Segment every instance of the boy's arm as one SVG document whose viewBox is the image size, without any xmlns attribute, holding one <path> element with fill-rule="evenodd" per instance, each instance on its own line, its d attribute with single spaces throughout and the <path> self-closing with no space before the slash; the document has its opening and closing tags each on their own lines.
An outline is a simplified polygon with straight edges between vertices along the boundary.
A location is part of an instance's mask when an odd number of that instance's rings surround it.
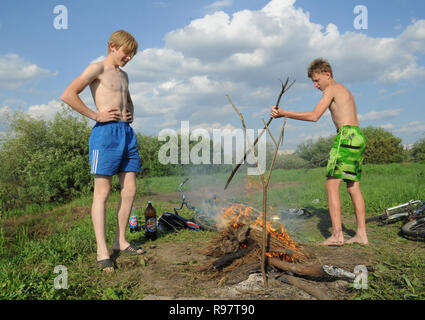
<svg viewBox="0 0 425 320">
<path fill-rule="evenodd" d="M 133 120 L 134 112 L 134 107 L 129 91 L 127 94 L 127 121 L 130 123 L 132 123 L 134 119 Z"/>
<path fill-rule="evenodd" d="M 120 119 L 120 114 L 118 109 L 113 107 L 106 110 L 96 112 L 86 106 L 79 96 L 80 93 L 92 82 L 102 73 L 103 66 L 100 64 L 92 64 L 85 69 L 82 74 L 72 81 L 71 83 L 65 90 L 61 96 L 61 100 L 70 106 L 75 110 L 81 114 L 89 118 L 98 122 L 102 122 L 115 121 Z"/>
<path fill-rule="evenodd" d="M 321 99 L 316 106 L 313 111 L 307 112 L 296 112 L 284 110 L 280 108 L 276 110 L 277 109 L 273 106 L 271 110 L 271 117 L 275 118 L 284 117 L 300 120 L 317 122 L 332 102 L 333 98 L 333 94 L 331 88 L 324 91 Z"/>
<path fill-rule="evenodd" d="M 127 97 L 126 118 L 129 123 L 132 123 L 133 121 L 134 111 L 134 107 L 130 94 L 129 89 L 127 92 Z M 124 74 L 127 80 L 127 84 L 128 82 L 128 77 L 127 73 L 124 72 Z"/>
</svg>

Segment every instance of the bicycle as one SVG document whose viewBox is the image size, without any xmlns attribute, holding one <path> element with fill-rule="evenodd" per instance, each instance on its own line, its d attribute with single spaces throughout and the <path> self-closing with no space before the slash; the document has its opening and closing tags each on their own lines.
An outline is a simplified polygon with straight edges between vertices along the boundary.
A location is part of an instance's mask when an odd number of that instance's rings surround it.
<svg viewBox="0 0 425 320">
<path fill-rule="evenodd" d="M 182 188 L 185 183 L 190 179 L 186 178 L 179 186 L 178 188 L 182 195 L 182 200 L 180 208 L 173 208 L 175 214 L 178 215 L 178 211 L 182 210 L 185 205 L 189 210 L 193 210 L 195 213 L 193 220 L 202 230 L 212 231 L 214 232 L 218 230 L 216 223 L 207 213 L 200 209 L 192 205 L 188 200 Z M 207 204 L 212 204 L 215 200 L 215 196 L 211 199 L 207 200 Z"/>
<path fill-rule="evenodd" d="M 418 238 L 425 238 L 425 203 L 420 200 L 411 200 L 411 201 L 392 207 L 385 209 L 383 213 L 366 219 L 366 223 L 373 222 L 380 222 L 381 226 L 387 224 L 402 220 L 407 221 L 402 225 L 401 230 L 402 235 L 409 237 Z"/>
</svg>

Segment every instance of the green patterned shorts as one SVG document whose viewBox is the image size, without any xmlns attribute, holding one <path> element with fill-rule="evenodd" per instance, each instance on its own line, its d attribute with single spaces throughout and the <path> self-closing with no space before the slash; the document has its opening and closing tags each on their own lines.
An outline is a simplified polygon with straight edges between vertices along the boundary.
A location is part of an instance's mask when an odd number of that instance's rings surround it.
<svg viewBox="0 0 425 320">
<path fill-rule="evenodd" d="M 366 139 L 358 126 L 345 125 L 338 129 L 333 145 L 331 149 L 327 166 L 327 177 L 332 177 L 352 181 L 360 181 L 362 170 L 363 155 L 366 145 Z"/>
</svg>

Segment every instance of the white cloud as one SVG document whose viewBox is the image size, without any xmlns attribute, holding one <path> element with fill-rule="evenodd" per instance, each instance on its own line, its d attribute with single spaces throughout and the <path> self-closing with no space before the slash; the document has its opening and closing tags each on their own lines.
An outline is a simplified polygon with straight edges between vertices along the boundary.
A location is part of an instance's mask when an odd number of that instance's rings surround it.
<svg viewBox="0 0 425 320">
<path fill-rule="evenodd" d="M 57 112 L 61 111 L 62 109 L 62 102 L 58 100 L 52 100 L 47 103 L 48 104 L 35 105 L 31 105 L 26 112 L 26 113 L 35 118 L 37 118 L 47 120 L 52 120 Z"/>
<path fill-rule="evenodd" d="M 425 123 L 417 121 L 413 121 L 411 122 L 410 122 L 406 125 L 401 127 L 394 130 L 392 131 L 395 133 L 401 134 L 406 133 L 416 133 L 425 132 Z"/>
<path fill-rule="evenodd" d="M 392 97 L 406 93 L 409 90 L 403 89 L 397 90 L 388 94 L 384 95 L 384 94 L 389 91 L 384 89 L 380 91 L 379 94 L 383 95 L 382 98 L 382 99 L 390 97 Z"/>
<path fill-rule="evenodd" d="M 425 19 L 413 22 L 398 37 L 390 38 L 370 37 L 360 32 L 348 32 L 341 34 L 337 26 L 331 23 L 325 26 L 312 22 L 308 13 L 294 7 L 295 0 L 271 0 L 262 10 L 243 10 L 230 15 L 222 11 L 217 11 L 192 21 L 183 28 L 174 30 L 166 34 L 164 48 L 149 48 L 138 54 L 126 68 L 130 76 L 130 88 L 138 117 L 150 117 L 153 122 L 160 114 L 168 124 L 173 120 L 186 120 L 190 118 L 192 122 L 201 123 L 207 120 L 227 123 L 232 114 L 217 113 L 228 102 L 224 95 L 229 94 L 241 110 L 253 111 L 250 115 L 244 114 L 246 119 L 259 122 L 259 110 L 264 110 L 264 118 L 268 117 L 268 105 L 272 105 L 278 92 L 273 92 L 278 78 L 286 77 L 297 78 L 296 89 L 302 91 L 306 85 L 310 88 L 311 84 L 306 75 L 306 69 L 311 60 L 319 56 L 327 57 L 333 66 L 336 80 L 345 83 L 376 81 L 391 82 L 425 77 L 425 68 L 418 63 L 418 55 L 424 48 Z M 388 119 L 399 114 L 402 109 L 370 112 L 360 116 L 364 120 Z M 217 6 L 227 4 L 219 1 L 212 4 Z M 405 92 L 399 91 L 393 94 L 400 94 Z M 235 124 L 238 119 L 234 117 Z"/>
<path fill-rule="evenodd" d="M 358 117 L 360 121 L 382 120 L 385 119 L 393 118 L 399 115 L 403 110 L 404 109 L 387 109 L 389 110 L 376 111 L 372 111 L 365 114 L 359 114 Z"/>
<path fill-rule="evenodd" d="M 14 89 L 19 87 L 26 83 L 39 78 L 47 76 L 54 75 L 51 72 L 23 59 L 17 54 L 10 53 L 8 54 L 0 55 L 0 88 Z"/>
<path fill-rule="evenodd" d="M 389 124 L 385 124 L 378 126 L 381 128 L 389 130 L 387 129 L 393 129 L 394 127 L 395 126 L 391 123 L 387 123 Z"/>
<path fill-rule="evenodd" d="M 214 9 L 216 10 L 223 7 L 227 7 L 232 6 L 233 2 L 233 0 L 219 0 L 221 1 L 217 1 L 211 4 L 206 6 L 207 9 Z"/>
<path fill-rule="evenodd" d="M 8 106 L 2 106 L 4 107 L 0 108 L 0 114 L 2 118 L 3 116 L 4 118 L 5 114 L 10 114 L 12 111 L 10 107 Z"/>
<path fill-rule="evenodd" d="M 90 64 L 96 63 L 102 61 L 107 57 L 104 56 L 100 56 L 96 58 L 91 61 Z"/>
<path fill-rule="evenodd" d="M 154 1 L 153 4 L 154 7 L 163 8 L 167 7 L 169 5 L 166 2 L 162 1 Z"/>
<path fill-rule="evenodd" d="M 311 20 L 309 13 L 295 7 L 295 0 L 272 0 L 260 10 L 242 10 L 230 15 L 217 9 L 231 5 L 232 1 L 213 1 L 208 8 L 215 10 L 201 18 L 193 20 L 183 28 L 170 31 L 165 36 L 164 48 L 147 48 L 137 54 L 125 68 L 130 78 L 130 91 L 135 107 L 134 128 L 148 134 L 156 134 L 162 128 L 171 127 L 178 128 L 182 120 L 190 120 L 191 127 L 205 124 L 240 127 L 240 121 L 229 104 L 225 94 L 229 94 L 244 116 L 248 127 L 254 128 L 262 127 L 261 116 L 268 120 L 269 110 L 280 90 L 278 79 L 298 79 L 291 92 L 297 93 L 290 107 L 305 109 L 303 96 L 308 87 L 309 97 L 319 98 L 312 89 L 311 81 L 307 78 L 306 70 L 312 59 L 322 56 L 328 59 L 333 67 L 336 80 L 346 84 L 378 82 L 394 84 L 402 80 L 424 80 L 425 68 L 421 63 L 421 56 L 425 51 L 425 20 L 412 21 L 397 37 L 372 37 L 360 32 L 341 32 L 331 20 L 324 26 Z M 361 121 L 389 119 L 399 115 L 403 109 L 391 109 L 389 105 L 387 110 L 366 112 L 359 115 Z M 57 105 L 52 101 L 45 105 L 32 106 L 31 112 L 50 115 Z M 293 139 L 306 139 L 335 133 L 319 127 L 320 133 L 314 136 L 307 132 Z M 34 79 L 50 72 L 34 65 L 28 79 Z M 23 81 L 12 81 L 1 73 L 3 69 L 0 61 L 0 86 L 5 83 L 20 85 Z M 404 93 L 401 89 L 392 93 L 383 88 L 379 93 L 382 98 Z M 88 91 L 83 94 L 85 103 L 93 103 Z M 23 73 L 22 62 L 18 68 L 18 74 Z M 103 55 L 91 62 L 103 60 Z M 156 5 L 161 5 L 162 1 L 155 1 Z"/>
</svg>

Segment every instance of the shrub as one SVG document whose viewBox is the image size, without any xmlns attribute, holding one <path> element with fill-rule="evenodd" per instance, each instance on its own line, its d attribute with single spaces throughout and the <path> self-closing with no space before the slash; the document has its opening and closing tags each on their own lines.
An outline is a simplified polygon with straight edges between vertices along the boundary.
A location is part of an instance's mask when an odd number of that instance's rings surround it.
<svg viewBox="0 0 425 320">
<path fill-rule="evenodd" d="M 57 113 L 53 121 L 35 119 L 24 113 L 18 112 L 11 117 L 9 131 L 3 138 L 3 142 L 0 148 L 0 209 L 5 210 L 16 208 L 22 208 L 29 204 L 42 204 L 52 202 L 63 202 L 90 189 L 92 177 L 88 174 L 89 170 L 88 153 L 88 141 L 91 130 L 85 118 L 71 114 L 71 111 L 65 109 L 61 112 Z"/>
<path fill-rule="evenodd" d="M 382 164 L 391 163 L 402 162 L 403 158 L 403 152 L 402 139 L 395 136 L 390 132 L 382 128 L 369 127 L 362 129 L 362 130 L 366 138 L 367 143 L 364 155 L 364 163 Z"/>
<path fill-rule="evenodd" d="M 320 138 L 315 142 L 311 139 L 297 146 L 296 153 L 299 157 L 309 162 L 311 167 L 326 167 L 329 156 L 329 152 L 332 146 L 335 136 L 331 136 L 327 138 Z"/>
<path fill-rule="evenodd" d="M 310 166 L 310 163 L 306 160 L 302 158 L 296 153 L 292 154 L 284 155 L 279 155 L 276 160 L 275 167 L 273 168 L 278 169 L 297 169 L 306 168 Z"/>
<path fill-rule="evenodd" d="M 413 161 L 415 162 L 424 161 L 425 159 L 425 138 L 422 139 L 417 141 L 416 141 L 410 151 L 410 155 Z"/>
</svg>

